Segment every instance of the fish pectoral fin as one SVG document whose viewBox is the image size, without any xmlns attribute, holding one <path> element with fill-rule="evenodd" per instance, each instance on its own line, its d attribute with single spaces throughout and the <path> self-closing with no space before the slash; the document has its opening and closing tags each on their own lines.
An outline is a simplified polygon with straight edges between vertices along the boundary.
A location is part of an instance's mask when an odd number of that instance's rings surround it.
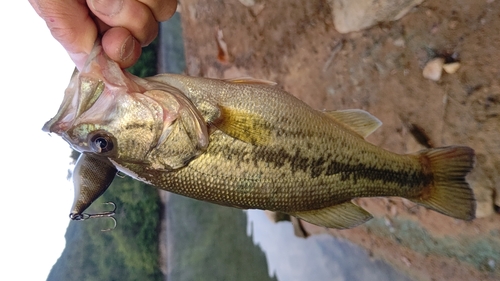
<svg viewBox="0 0 500 281">
<path fill-rule="evenodd" d="M 233 83 L 250 84 L 258 84 L 263 85 L 274 86 L 278 83 L 271 81 L 262 79 L 258 79 L 250 77 L 238 77 L 240 78 L 235 78 L 225 79 L 225 81 Z"/>
<path fill-rule="evenodd" d="M 288 213 L 291 215 L 313 224 L 330 228 L 345 229 L 357 226 L 373 218 L 373 216 L 365 210 L 351 202 L 346 202 L 344 203 L 320 209 L 293 213 Z"/>
<path fill-rule="evenodd" d="M 363 110 L 357 109 L 351 109 L 347 110 L 329 111 L 323 112 L 327 115 L 336 121 L 343 124 L 365 138 L 373 132 L 382 125 L 382 122 L 374 116 L 367 112 Z"/>
<path fill-rule="evenodd" d="M 264 145 L 268 143 L 271 137 L 271 127 L 267 120 L 256 114 L 241 110 L 222 106 L 219 106 L 220 114 L 220 118 L 213 124 L 221 131 L 230 136 L 245 142 L 252 144 Z"/>
</svg>

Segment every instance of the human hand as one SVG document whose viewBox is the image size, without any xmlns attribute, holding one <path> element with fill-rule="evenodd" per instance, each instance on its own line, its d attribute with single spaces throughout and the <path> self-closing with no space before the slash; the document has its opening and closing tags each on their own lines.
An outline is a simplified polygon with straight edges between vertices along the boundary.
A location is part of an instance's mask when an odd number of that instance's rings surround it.
<svg viewBox="0 0 500 281">
<path fill-rule="evenodd" d="M 107 55 L 123 68 L 131 67 L 138 59 L 141 53 L 141 47 L 150 44 L 158 34 L 158 22 L 164 21 L 171 17 L 176 10 L 177 0 L 28 0 L 36 11 L 45 21 L 55 39 L 59 41 L 68 52 L 78 69 L 82 69 L 98 35 L 102 34 L 102 46 Z"/>
</svg>

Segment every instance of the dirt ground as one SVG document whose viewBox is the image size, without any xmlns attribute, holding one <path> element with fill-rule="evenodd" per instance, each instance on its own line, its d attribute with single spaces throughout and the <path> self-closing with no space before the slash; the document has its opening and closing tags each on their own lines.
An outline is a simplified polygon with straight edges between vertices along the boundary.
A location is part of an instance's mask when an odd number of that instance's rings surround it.
<svg viewBox="0 0 500 281">
<path fill-rule="evenodd" d="M 465 0 L 426 1 L 397 22 L 383 23 L 363 31 L 340 35 L 334 28 L 331 9 L 325 0 L 300 1 L 296 0 L 257 1 L 252 7 L 246 7 L 237 0 L 214 1 L 182 0 L 180 5 L 186 50 L 187 74 L 215 78 L 229 78 L 245 76 L 275 81 L 278 85 L 316 109 L 336 109 L 359 108 L 369 111 L 384 123 L 367 140 L 388 150 L 400 153 L 411 153 L 426 147 L 435 147 L 456 144 L 467 145 L 475 149 L 477 157 L 476 167 L 468 178 L 474 190 L 478 203 L 477 219 L 471 222 L 457 221 L 398 198 L 381 198 L 361 199 L 359 203 L 377 217 L 368 224 L 349 230 L 327 230 L 305 223 L 306 231 L 313 234 L 327 231 L 333 235 L 345 238 L 368 249 L 375 258 L 384 259 L 418 280 L 499 280 L 500 273 L 500 170 L 500 0 L 469 1 Z M 459 61 L 461 66 L 455 74 L 445 74 L 436 82 L 423 78 L 422 69 L 429 60 L 440 56 L 449 61 Z"/>
</svg>

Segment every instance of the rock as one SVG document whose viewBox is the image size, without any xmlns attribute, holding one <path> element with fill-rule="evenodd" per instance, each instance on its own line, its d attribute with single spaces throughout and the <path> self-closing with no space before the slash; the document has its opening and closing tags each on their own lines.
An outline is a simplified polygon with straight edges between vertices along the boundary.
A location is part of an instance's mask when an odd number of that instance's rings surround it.
<svg viewBox="0 0 500 281">
<path fill-rule="evenodd" d="M 443 65 L 443 68 L 446 73 L 451 74 L 456 73 L 456 72 L 460 67 L 460 63 L 458 62 L 454 62 L 452 63 L 448 63 Z"/>
<path fill-rule="evenodd" d="M 405 47 L 405 40 L 403 38 L 399 38 L 393 41 L 393 45 L 397 47 Z"/>
<path fill-rule="evenodd" d="M 411 262 L 407 257 L 403 256 L 402 255 L 401 260 L 407 267 L 411 267 Z"/>
<path fill-rule="evenodd" d="M 290 220 L 292 224 L 295 236 L 301 238 L 306 238 L 311 235 L 307 232 L 302 224 L 302 221 L 292 216 L 290 216 Z"/>
<path fill-rule="evenodd" d="M 218 29 L 217 32 L 216 36 L 216 40 L 218 48 L 218 54 L 217 58 L 220 63 L 226 64 L 230 63 L 232 59 L 228 51 L 227 44 L 224 39 L 223 33 L 221 29 Z"/>
<path fill-rule="evenodd" d="M 476 159 L 477 163 L 475 167 L 466 178 L 474 192 L 474 196 L 476 200 L 476 218 L 482 218 L 491 216 L 495 214 L 495 206 L 498 202 L 494 201 L 499 198 L 498 193 L 499 189 L 498 182 L 498 178 L 492 178 L 489 176 L 492 170 L 488 171 L 487 165 L 491 165 L 487 161 L 480 147 L 476 153 Z M 492 151 L 491 153 L 496 153 L 498 156 L 498 151 Z"/>
<path fill-rule="evenodd" d="M 255 5 L 255 0 L 239 0 L 240 3 L 247 7 L 251 7 Z"/>
<path fill-rule="evenodd" d="M 334 25 L 338 32 L 342 33 L 346 33 L 354 31 L 358 31 L 372 26 L 380 22 L 386 22 L 398 20 L 402 17 L 415 6 L 421 4 L 424 0 L 380 0 L 376 1 L 370 0 L 327 0 L 333 11 Z"/>
<path fill-rule="evenodd" d="M 476 218 L 482 218 L 492 216 L 495 212 L 493 205 L 494 207 L 494 192 L 492 189 L 482 188 L 477 188 L 477 186 L 474 186 L 474 193 L 476 200 L 477 205 L 476 208 Z"/>
<path fill-rule="evenodd" d="M 271 211 L 266 210 L 264 211 L 269 220 L 275 223 L 282 221 L 291 221 L 291 216 L 287 214 L 284 213 Z"/>
<path fill-rule="evenodd" d="M 444 58 L 435 58 L 431 60 L 424 66 L 423 73 L 424 78 L 429 79 L 434 81 L 438 81 L 441 77 L 442 72 L 444 63 Z"/>
<path fill-rule="evenodd" d="M 493 270 L 495 269 L 495 264 L 496 264 L 495 260 L 491 259 L 488 260 L 488 265 L 492 271 Z"/>
<path fill-rule="evenodd" d="M 253 16 L 256 16 L 265 8 L 266 2 L 267 1 L 257 0 L 257 3 L 256 0 L 239 0 L 239 2 L 248 8 L 250 8 L 249 9 Z"/>
</svg>

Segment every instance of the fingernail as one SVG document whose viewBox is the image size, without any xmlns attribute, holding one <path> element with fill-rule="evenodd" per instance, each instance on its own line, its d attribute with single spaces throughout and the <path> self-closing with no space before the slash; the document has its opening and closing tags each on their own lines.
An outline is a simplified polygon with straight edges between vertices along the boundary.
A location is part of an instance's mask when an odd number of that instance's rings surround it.
<svg viewBox="0 0 500 281">
<path fill-rule="evenodd" d="M 121 10 L 123 6 L 123 0 L 90 0 L 91 4 L 94 10 L 104 15 L 109 16 L 113 16 L 119 13 Z"/>
<path fill-rule="evenodd" d="M 131 35 L 129 35 L 123 44 L 120 51 L 120 59 L 123 61 L 127 60 L 133 53 L 135 45 L 135 40 L 133 36 Z"/>
</svg>

